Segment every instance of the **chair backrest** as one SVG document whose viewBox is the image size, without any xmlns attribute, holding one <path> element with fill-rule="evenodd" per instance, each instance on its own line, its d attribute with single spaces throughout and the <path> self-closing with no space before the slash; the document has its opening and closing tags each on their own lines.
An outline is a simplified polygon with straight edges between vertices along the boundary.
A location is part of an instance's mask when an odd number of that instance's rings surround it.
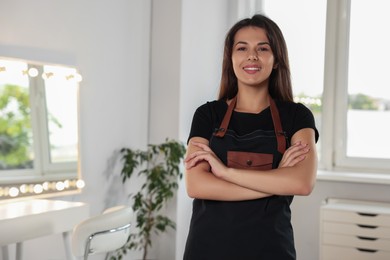
<svg viewBox="0 0 390 260">
<path fill-rule="evenodd" d="M 126 243 L 130 233 L 130 224 L 133 217 L 133 211 L 130 207 L 122 205 L 110 208 L 106 210 L 100 215 L 92 217 L 80 223 L 74 227 L 72 237 L 72 251 L 74 255 L 79 257 L 82 256 L 86 257 L 87 255 L 113 251 L 119 249 Z"/>
</svg>

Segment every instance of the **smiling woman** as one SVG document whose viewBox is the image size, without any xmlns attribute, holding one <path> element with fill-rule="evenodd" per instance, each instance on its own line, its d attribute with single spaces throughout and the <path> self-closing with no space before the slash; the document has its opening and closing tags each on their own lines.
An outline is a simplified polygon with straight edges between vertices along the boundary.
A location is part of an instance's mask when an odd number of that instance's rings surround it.
<svg viewBox="0 0 390 260">
<path fill-rule="evenodd" d="M 316 173 L 317 157 L 315 144 L 319 137 L 311 111 L 302 104 L 293 102 L 288 55 L 284 38 L 277 24 L 264 15 L 258 15 L 238 21 L 228 32 L 225 40 L 222 75 L 218 100 L 209 101 L 198 107 L 194 114 L 188 141 L 187 155 L 185 159 L 186 169 L 186 188 L 188 196 L 193 198 L 192 216 L 183 259 L 187 260 L 206 259 L 296 259 L 290 207 L 294 195 L 309 195 L 313 189 Z"/>
<path fill-rule="evenodd" d="M 51 194 L 55 192 L 69 190 L 77 190 L 81 182 L 77 183 L 78 175 L 78 85 L 81 77 L 74 68 L 41 64 L 12 59 L 0 58 L 0 186 L 0 199 L 23 196 Z"/>
</svg>

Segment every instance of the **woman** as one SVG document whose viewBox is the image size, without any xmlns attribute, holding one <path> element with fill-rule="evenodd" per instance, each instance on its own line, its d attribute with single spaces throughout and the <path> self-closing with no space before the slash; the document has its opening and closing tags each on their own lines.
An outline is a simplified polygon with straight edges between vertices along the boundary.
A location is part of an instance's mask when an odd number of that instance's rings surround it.
<svg viewBox="0 0 390 260">
<path fill-rule="evenodd" d="M 232 27 L 226 36 L 219 99 L 200 106 L 195 112 L 189 137 L 186 164 L 186 186 L 188 195 L 194 199 L 191 223 L 184 256 L 184 260 L 249 260 L 253 259 L 270 260 L 287 260 L 296 258 L 291 221 L 290 205 L 294 195 L 307 195 L 311 193 L 316 179 L 317 158 L 315 144 L 318 139 L 318 134 L 312 113 L 304 105 L 293 102 L 287 48 L 282 34 L 278 26 L 270 19 L 262 15 L 256 15 L 251 18 L 241 20 Z"/>
</svg>

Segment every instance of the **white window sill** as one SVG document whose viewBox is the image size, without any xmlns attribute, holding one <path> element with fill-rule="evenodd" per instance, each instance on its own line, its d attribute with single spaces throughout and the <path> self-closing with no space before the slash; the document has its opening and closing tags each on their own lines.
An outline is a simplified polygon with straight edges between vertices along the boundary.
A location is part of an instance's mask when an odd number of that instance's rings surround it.
<svg viewBox="0 0 390 260">
<path fill-rule="evenodd" d="M 339 171 L 331 171 L 319 170 L 317 173 L 317 180 L 321 181 L 325 181 L 348 182 L 359 183 L 374 184 L 383 184 L 390 185 L 390 173 L 371 173 Z"/>
</svg>

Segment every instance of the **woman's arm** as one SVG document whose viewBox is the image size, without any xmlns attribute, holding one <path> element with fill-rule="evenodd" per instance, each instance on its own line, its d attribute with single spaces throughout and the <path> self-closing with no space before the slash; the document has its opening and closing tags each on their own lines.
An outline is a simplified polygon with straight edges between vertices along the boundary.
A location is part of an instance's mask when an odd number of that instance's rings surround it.
<svg viewBox="0 0 390 260">
<path fill-rule="evenodd" d="M 200 137 L 192 137 L 189 143 L 187 152 L 187 156 L 185 160 L 186 164 L 186 170 L 185 174 L 186 180 L 186 186 L 188 195 L 193 198 L 230 201 L 255 199 L 269 196 L 273 193 L 267 193 L 247 187 L 241 186 L 229 181 L 224 180 L 212 174 L 210 163 L 206 160 L 193 160 L 195 154 L 206 153 L 210 155 L 216 163 L 211 163 L 214 165 L 218 165 L 225 171 L 227 168 L 210 149 L 208 140 Z M 297 143 L 288 149 L 284 155 L 280 164 L 279 167 L 290 167 L 305 159 L 304 154 L 308 153 L 298 141 Z M 214 172 L 217 169 L 213 169 Z"/>
<path fill-rule="evenodd" d="M 187 194 L 192 198 L 227 201 L 235 201 L 255 199 L 266 197 L 271 195 L 265 193 L 242 187 L 230 182 L 221 179 L 217 177 L 210 172 L 210 164 L 206 161 L 201 161 L 185 171 L 185 177 Z M 200 137 L 194 137 L 190 139 L 187 150 L 187 156 L 202 149 L 197 146 L 193 143 L 200 143 L 205 145 L 208 147 L 209 141 Z"/>
<path fill-rule="evenodd" d="M 205 144 L 194 144 L 201 149 L 194 150 L 186 160 L 189 168 L 199 162 L 204 163 L 204 161 L 208 162 L 208 166 L 213 174 L 217 177 L 222 180 L 248 189 L 253 190 L 267 194 L 286 195 L 307 195 L 311 193 L 315 183 L 317 166 L 317 156 L 315 146 L 315 134 L 313 129 L 309 128 L 305 128 L 300 130 L 293 135 L 291 142 L 300 144 L 297 152 L 291 152 L 295 145 L 290 149 L 286 150 L 281 163 L 287 158 L 286 154 L 290 154 L 293 161 L 279 168 L 267 171 L 255 171 L 229 168 L 222 164 L 209 149 Z"/>
</svg>

